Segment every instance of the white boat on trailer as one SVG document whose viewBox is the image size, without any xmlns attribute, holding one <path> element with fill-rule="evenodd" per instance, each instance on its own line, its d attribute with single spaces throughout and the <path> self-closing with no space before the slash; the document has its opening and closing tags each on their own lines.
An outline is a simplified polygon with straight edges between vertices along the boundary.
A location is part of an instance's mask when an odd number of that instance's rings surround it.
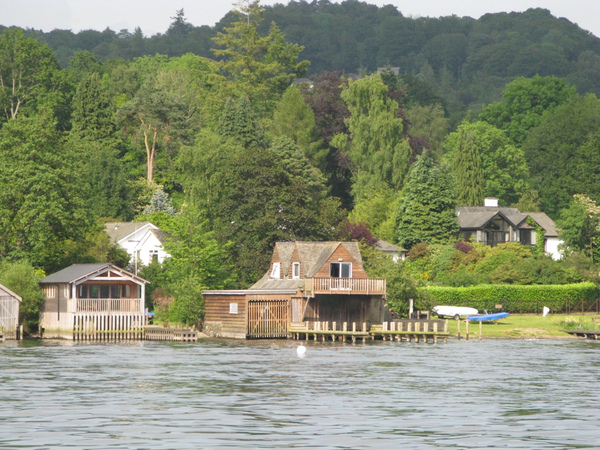
<svg viewBox="0 0 600 450">
<path fill-rule="evenodd" d="M 469 307 L 451 306 L 436 306 L 431 309 L 438 317 L 443 318 L 452 318 L 459 321 L 461 317 L 473 316 L 478 314 L 478 310 L 474 308 Z"/>
</svg>

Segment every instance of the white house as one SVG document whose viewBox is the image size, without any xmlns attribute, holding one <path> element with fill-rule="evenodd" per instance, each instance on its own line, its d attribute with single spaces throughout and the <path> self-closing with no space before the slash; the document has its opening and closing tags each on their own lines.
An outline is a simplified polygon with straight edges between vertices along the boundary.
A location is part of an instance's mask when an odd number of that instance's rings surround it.
<svg viewBox="0 0 600 450">
<path fill-rule="evenodd" d="M 112 222 L 105 225 L 105 229 L 110 238 L 131 255 L 130 266 L 135 274 L 141 266 L 150 264 L 153 260 L 157 260 L 162 263 L 164 259 L 171 256 L 163 249 L 163 242 L 171 236 L 163 232 L 153 224 L 149 222 Z"/>
</svg>

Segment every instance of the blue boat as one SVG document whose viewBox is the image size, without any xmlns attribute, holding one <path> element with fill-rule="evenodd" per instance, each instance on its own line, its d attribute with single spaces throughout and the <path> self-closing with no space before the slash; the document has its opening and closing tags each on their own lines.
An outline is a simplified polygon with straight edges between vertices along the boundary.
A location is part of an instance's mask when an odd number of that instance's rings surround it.
<svg viewBox="0 0 600 450">
<path fill-rule="evenodd" d="M 479 322 L 488 321 L 493 321 L 505 318 L 510 314 L 506 312 L 497 312 L 499 313 L 484 314 L 476 315 L 467 317 L 468 320 L 473 321 L 481 321 Z"/>
</svg>

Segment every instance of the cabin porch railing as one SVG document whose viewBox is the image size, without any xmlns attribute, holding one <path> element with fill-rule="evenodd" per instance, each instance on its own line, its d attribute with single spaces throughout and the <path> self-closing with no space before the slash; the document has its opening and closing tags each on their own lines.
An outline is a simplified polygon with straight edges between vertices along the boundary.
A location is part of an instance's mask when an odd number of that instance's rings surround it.
<svg viewBox="0 0 600 450">
<path fill-rule="evenodd" d="M 77 313 L 88 312 L 116 312 L 137 312 L 142 313 L 144 310 L 144 299 L 136 298 L 117 298 L 99 299 L 75 298 L 73 301 L 73 312 Z"/>
<path fill-rule="evenodd" d="M 318 277 L 314 278 L 305 278 L 305 292 L 307 296 L 312 297 L 317 294 L 335 294 L 358 295 L 381 295 L 385 297 L 386 293 L 386 279 L 382 278 L 351 278 Z"/>
</svg>

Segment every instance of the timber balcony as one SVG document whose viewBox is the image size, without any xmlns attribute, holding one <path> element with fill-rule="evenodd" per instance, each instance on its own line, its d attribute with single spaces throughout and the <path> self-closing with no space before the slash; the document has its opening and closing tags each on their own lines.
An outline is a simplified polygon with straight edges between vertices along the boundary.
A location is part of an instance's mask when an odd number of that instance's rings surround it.
<svg viewBox="0 0 600 450">
<path fill-rule="evenodd" d="M 377 295 L 386 296 L 386 279 L 380 278 L 347 278 L 325 277 L 323 278 L 306 278 L 304 292 L 307 297 L 313 297 L 318 294 L 333 294 L 356 295 Z"/>
<path fill-rule="evenodd" d="M 104 312 L 109 313 L 131 312 L 136 313 L 136 312 L 143 313 L 144 309 L 144 299 L 136 298 L 105 298 L 101 299 L 95 298 L 75 298 L 73 301 L 73 312 L 82 313 Z"/>
</svg>

